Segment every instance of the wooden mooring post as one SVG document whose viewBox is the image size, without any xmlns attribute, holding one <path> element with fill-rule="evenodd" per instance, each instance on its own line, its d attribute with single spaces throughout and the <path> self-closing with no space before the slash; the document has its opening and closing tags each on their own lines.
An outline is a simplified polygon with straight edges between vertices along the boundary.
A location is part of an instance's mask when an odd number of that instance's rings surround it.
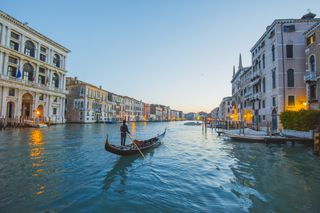
<svg viewBox="0 0 320 213">
<path fill-rule="evenodd" d="M 320 133 L 319 129 L 320 129 L 319 127 L 315 132 L 314 130 L 314 154 L 319 155 L 320 153 Z"/>
</svg>

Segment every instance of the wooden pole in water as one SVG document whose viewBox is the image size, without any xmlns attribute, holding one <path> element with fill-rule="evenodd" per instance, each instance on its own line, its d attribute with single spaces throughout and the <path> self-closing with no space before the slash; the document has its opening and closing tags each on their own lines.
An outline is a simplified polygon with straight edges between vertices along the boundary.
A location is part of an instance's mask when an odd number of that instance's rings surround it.
<svg viewBox="0 0 320 213">
<path fill-rule="evenodd" d="M 315 154 L 319 155 L 320 153 L 320 134 L 319 127 L 314 133 L 314 154 Z"/>
</svg>

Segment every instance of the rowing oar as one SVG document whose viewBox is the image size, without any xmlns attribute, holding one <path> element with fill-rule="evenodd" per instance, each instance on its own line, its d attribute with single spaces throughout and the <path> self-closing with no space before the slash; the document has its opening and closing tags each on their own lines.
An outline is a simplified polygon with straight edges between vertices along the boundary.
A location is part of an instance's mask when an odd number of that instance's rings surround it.
<svg viewBox="0 0 320 213">
<path fill-rule="evenodd" d="M 143 157 L 145 160 L 145 157 L 143 153 L 142 153 L 140 149 L 137 145 L 133 140 L 130 134 L 128 134 L 129 137 L 131 141 L 136 147 L 140 153 Z"/>
</svg>

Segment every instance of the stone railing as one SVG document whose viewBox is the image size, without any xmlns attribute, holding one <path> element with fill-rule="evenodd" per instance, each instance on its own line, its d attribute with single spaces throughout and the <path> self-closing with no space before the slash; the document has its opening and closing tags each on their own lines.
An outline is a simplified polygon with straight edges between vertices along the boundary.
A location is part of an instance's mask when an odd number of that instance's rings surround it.
<svg viewBox="0 0 320 213">
<path fill-rule="evenodd" d="M 4 75 L 0 75 L 0 79 L 3 80 L 15 83 L 18 83 L 23 85 L 32 87 L 44 90 L 57 92 L 61 93 L 68 94 L 68 91 L 64 89 L 52 87 L 44 85 L 30 81 L 22 79 L 20 79 L 10 76 Z"/>
</svg>

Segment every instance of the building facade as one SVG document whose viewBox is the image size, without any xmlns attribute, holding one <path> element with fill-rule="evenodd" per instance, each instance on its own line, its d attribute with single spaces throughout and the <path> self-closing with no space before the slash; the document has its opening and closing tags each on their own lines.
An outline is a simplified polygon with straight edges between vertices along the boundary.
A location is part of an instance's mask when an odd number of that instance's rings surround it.
<svg viewBox="0 0 320 213">
<path fill-rule="evenodd" d="M 219 119 L 223 121 L 231 121 L 232 119 L 232 97 L 224 97 L 219 106 Z"/>
<path fill-rule="evenodd" d="M 10 119 L 21 118 L 25 120 L 33 120 L 37 119 L 45 122 L 50 120 L 51 123 L 65 123 L 65 103 L 67 92 L 65 87 L 67 70 L 66 67 L 67 54 L 71 51 L 45 36 L 16 19 L 1 11 L 0 12 L 0 117 L 5 117 Z"/>
<path fill-rule="evenodd" d="M 104 90 L 100 87 L 95 86 L 79 80 L 75 77 L 76 78 L 67 77 L 67 89 L 69 93 L 67 96 L 67 121 L 70 122 L 91 123 L 109 121 L 109 115 L 108 111 L 109 107 L 108 102 L 108 92 Z"/>
<path fill-rule="evenodd" d="M 320 23 L 317 23 L 308 30 L 305 34 L 305 42 L 306 48 L 305 52 L 306 56 L 306 70 L 304 78 L 306 85 L 306 91 L 307 103 L 308 109 L 320 110 Z"/>
</svg>

